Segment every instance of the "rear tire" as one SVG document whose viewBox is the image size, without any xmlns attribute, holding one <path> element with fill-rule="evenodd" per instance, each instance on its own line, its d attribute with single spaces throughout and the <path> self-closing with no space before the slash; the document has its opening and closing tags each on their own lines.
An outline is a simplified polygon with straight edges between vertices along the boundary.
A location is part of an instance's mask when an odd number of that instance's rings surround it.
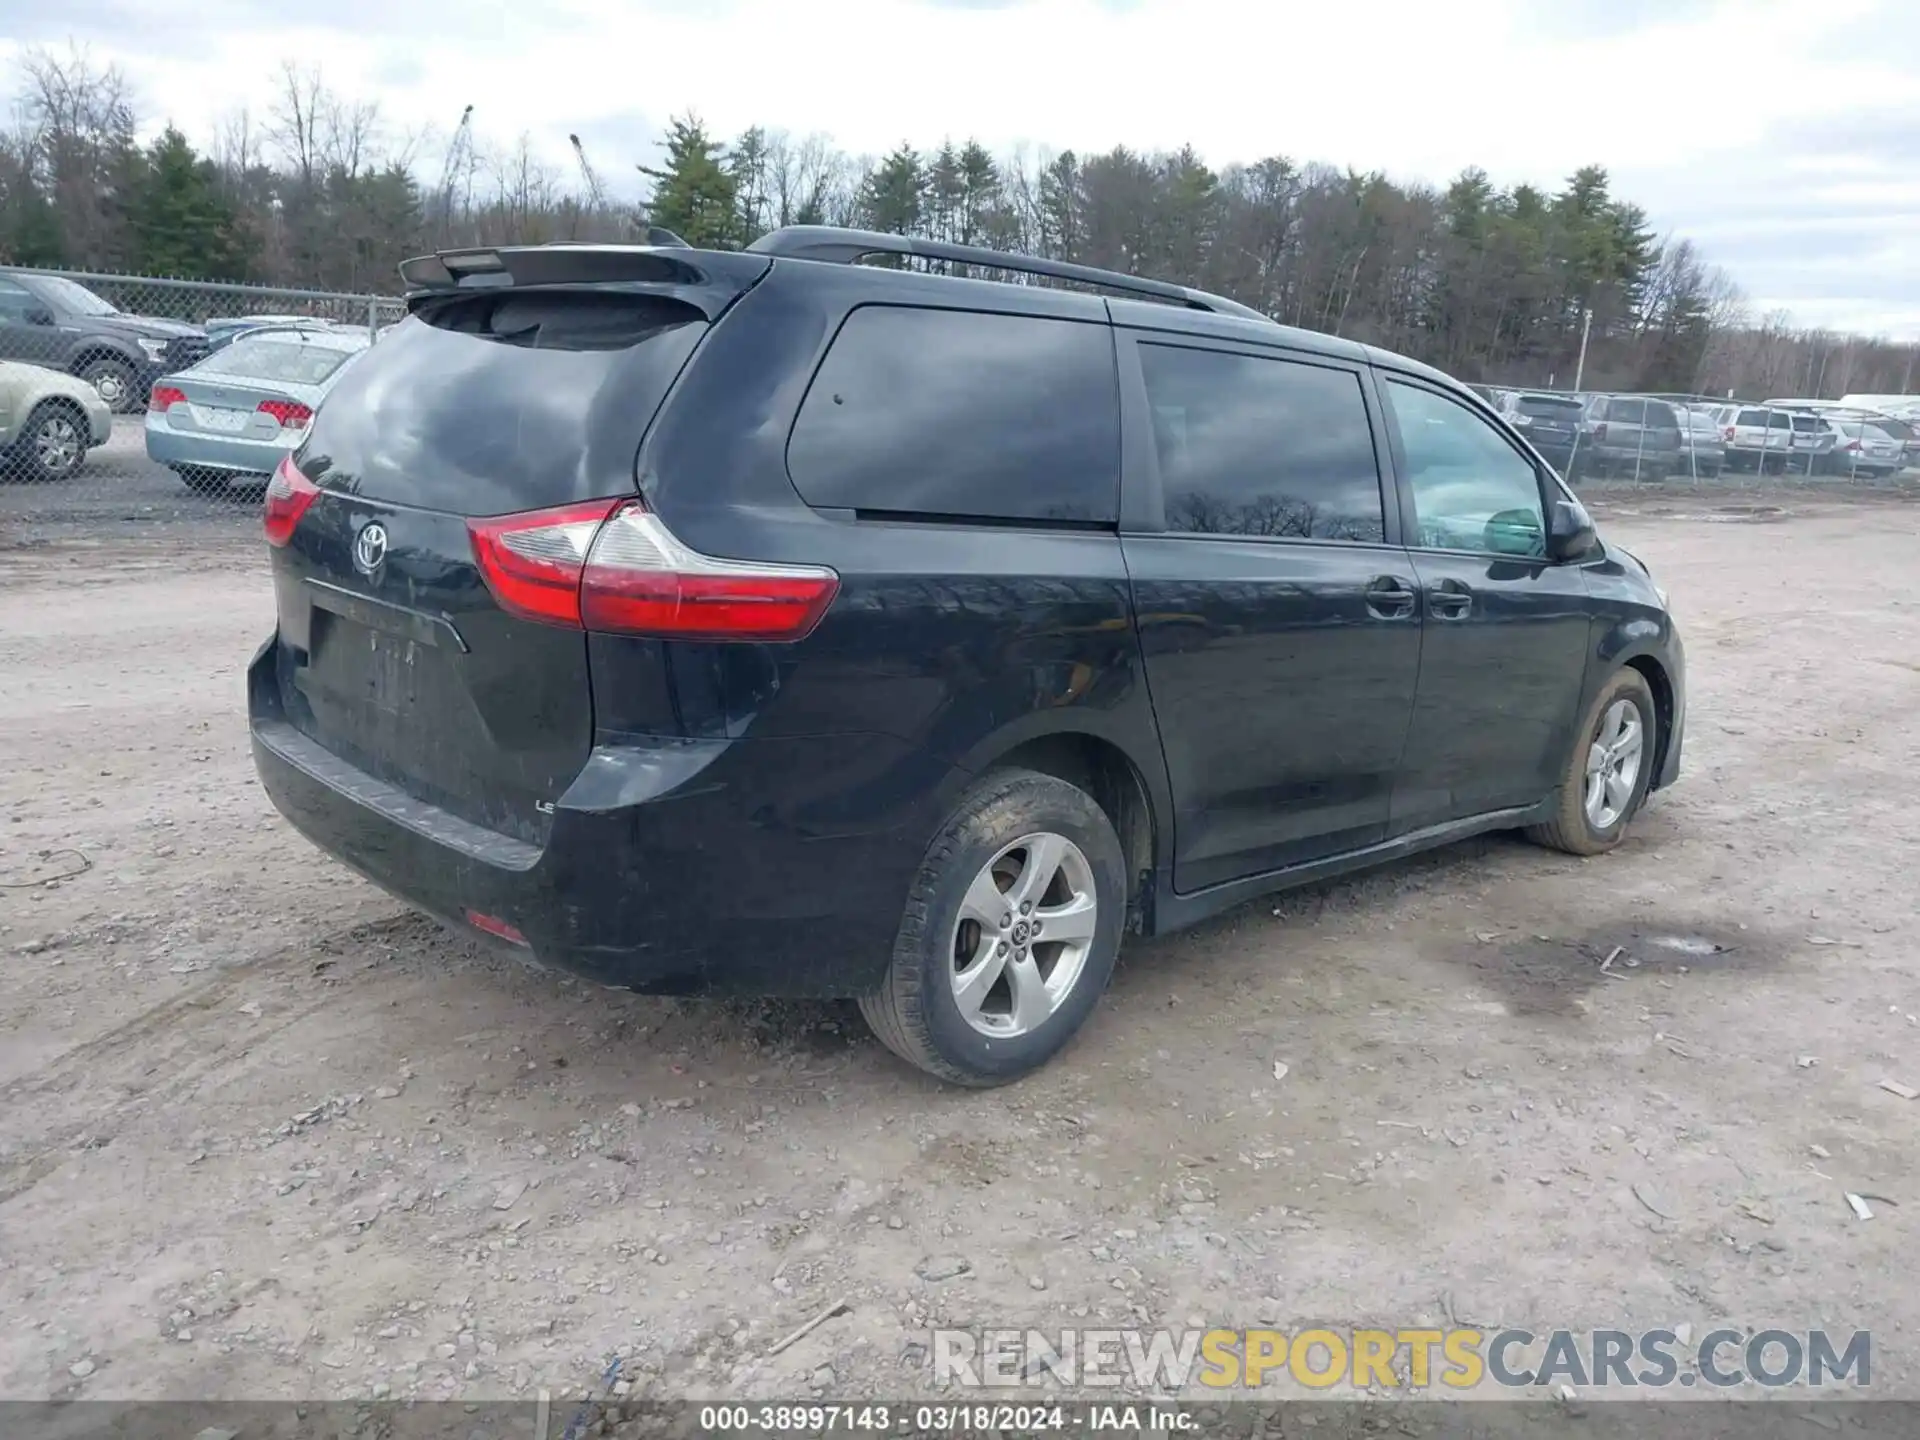
<svg viewBox="0 0 1920 1440">
<path fill-rule="evenodd" d="M 1525 835 L 1536 843 L 1582 857 L 1604 853 L 1618 845 L 1651 786 L 1657 750 L 1657 713 L 1650 686 L 1638 671 L 1625 666 L 1602 687 L 1583 718 L 1563 771 L 1551 820 L 1528 828 Z M 1630 768 L 1621 763 L 1631 742 L 1633 762 Z"/>
<path fill-rule="evenodd" d="M 932 842 L 909 893 L 891 961 L 879 989 L 858 1002 L 877 1037 L 898 1056 L 942 1080 L 974 1088 L 1002 1084 L 1032 1072 L 1053 1057 L 1084 1024 L 1108 984 L 1117 957 L 1128 899 L 1125 858 L 1111 822 L 1091 796 L 1061 779 L 1020 768 L 988 773 L 965 794 Z"/>
</svg>

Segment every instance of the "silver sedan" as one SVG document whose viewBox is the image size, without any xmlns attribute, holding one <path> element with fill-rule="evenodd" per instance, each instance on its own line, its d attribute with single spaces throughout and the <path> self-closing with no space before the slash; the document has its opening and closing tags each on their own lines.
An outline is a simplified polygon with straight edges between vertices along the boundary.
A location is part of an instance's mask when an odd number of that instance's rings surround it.
<svg viewBox="0 0 1920 1440">
<path fill-rule="evenodd" d="M 144 427 L 149 458 L 174 470 L 191 488 L 209 490 L 234 481 L 264 484 L 281 460 L 303 440 L 316 410 L 352 361 L 373 343 L 364 328 L 301 328 L 263 329 L 246 335 L 189 368 L 164 377 L 153 385 Z"/>
</svg>

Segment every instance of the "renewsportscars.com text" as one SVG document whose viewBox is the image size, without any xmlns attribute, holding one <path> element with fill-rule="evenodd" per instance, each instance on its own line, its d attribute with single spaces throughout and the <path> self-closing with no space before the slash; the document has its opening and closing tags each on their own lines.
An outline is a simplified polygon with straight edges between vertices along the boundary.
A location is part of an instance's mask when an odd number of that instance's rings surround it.
<svg viewBox="0 0 1920 1440">
<path fill-rule="evenodd" d="M 1569 1385 L 1625 1388 L 1871 1385 L 1871 1332 L 1714 1329 L 1690 1345 L 1673 1329 L 1528 1332 L 1517 1328 L 1493 1332 L 1462 1328 L 1348 1329 L 1314 1328 L 1291 1333 L 1270 1329 L 1150 1330 L 935 1330 L 932 1340 L 935 1383 L 963 1388 L 1061 1385 L 1079 1388 L 1146 1387 L 1256 1390 L 1289 1382 L 1318 1391 L 1334 1387 L 1469 1391 L 1488 1384 L 1504 1388 Z"/>
</svg>

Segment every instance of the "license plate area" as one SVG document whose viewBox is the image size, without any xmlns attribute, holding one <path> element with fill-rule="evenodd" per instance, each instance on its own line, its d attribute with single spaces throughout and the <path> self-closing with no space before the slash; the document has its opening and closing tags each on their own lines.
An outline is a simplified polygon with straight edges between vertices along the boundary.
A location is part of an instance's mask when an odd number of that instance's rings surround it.
<svg viewBox="0 0 1920 1440">
<path fill-rule="evenodd" d="M 239 433 L 248 428 L 253 412 L 228 408 L 193 404 L 190 409 L 195 423 L 200 428 L 221 433 Z"/>
</svg>

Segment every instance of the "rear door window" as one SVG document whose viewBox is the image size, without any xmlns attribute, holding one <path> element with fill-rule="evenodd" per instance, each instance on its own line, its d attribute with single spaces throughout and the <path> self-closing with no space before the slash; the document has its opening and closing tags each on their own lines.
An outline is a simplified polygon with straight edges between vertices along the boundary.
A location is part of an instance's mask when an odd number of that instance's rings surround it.
<svg viewBox="0 0 1920 1440">
<path fill-rule="evenodd" d="M 1176 532 L 1377 543 L 1385 537 L 1380 473 L 1359 375 L 1352 371 L 1275 358 L 1144 343 L 1139 346 L 1159 462 L 1167 528 Z"/>
<path fill-rule="evenodd" d="M 1118 514 L 1120 436 L 1118 392 L 1111 331 L 1105 324 L 1029 316 L 870 305 L 851 312 L 814 377 L 789 439 L 788 468 L 797 491 L 810 505 L 939 518 L 1112 523 Z"/>
</svg>

